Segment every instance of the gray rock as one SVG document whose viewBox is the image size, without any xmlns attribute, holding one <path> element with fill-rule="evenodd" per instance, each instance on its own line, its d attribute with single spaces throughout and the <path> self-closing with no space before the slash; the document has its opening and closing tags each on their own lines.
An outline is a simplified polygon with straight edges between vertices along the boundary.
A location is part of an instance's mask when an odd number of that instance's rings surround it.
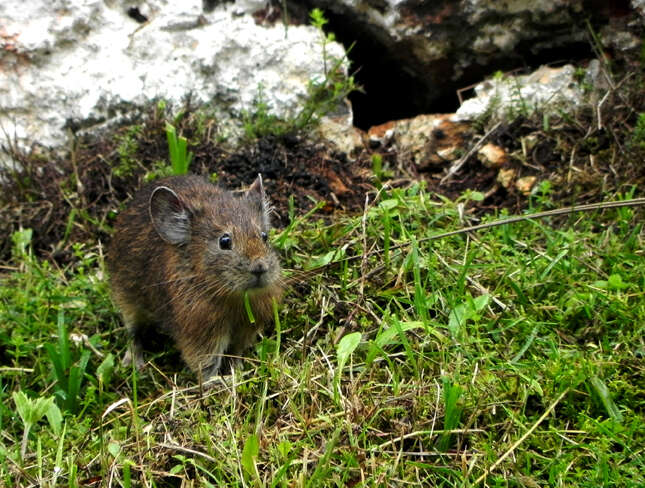
<svg viewBox="0 0 645 488">
<path fill-rule="evenodd" d="M 212 11 L 204 12 L 201 0 L 174 2 L 163 0 L 130 1 L 118 0 L 3 0 L 0 4 L 0 130 L 23 146 L 34 142 L 49 147 L 59 147 L 66 144 L 68 131 L 90 130 L 138 111 L 152 100 L 163 99 L 177 108 L 190 93 L 192 102 L 209 105 L 221 118 L 232 120 L 244 109 L 251 109 L 261 84 L 266 103 L 277 116 L 289 116 L 301 106 L 309 80 L 324 71 L 319 31 L 309 26 L 257 25 L 250 13 L 267 3 L 258 1 L 214 2 Z M 345 53 L 339 43 L 326 46 L 330 54 L 340 57 Z"/>
<path fill-rule="evenodd" d="M 592 56 L 587 18 L 594 32 L 599 32 L 614 19 L 624 15 L 626 5 L 597 0 L 353 0 L 299 0 L 287 2 L 294 13 L 317 7 L 324 9 L 330 18 L 330 27 L 346 46 L 355 40 L 356 44 L 349 56 L 358 70 L 357 81 L 365 86 L 367 96 L 356 95 L 352 100 L 356 123 L 365 129 L 372 125 L 421 113 L 450 112 L 457 107 L 457 90 L 477 83 L 499 70 L 506 71 L 558 61 L 588 58 Z M 617 42 L 630 46 L 634 40 L 628 36 L 619 36 Z M 641 8 L 642 0 L 633 0 L 634 7 Z"/>
<path fill-rule="evenodd" d="M 518 115 L 529 115 L 538 110 L 547 112 L 565 108 L 569 110 L 584 102 L 585 96 L 583 86 L 575 79 L 576 69 L 571 64 L 558 68 L 543 66 L 531 74 L 520 76 L 498 76 L 487 80 L 475 86 L 475 97 L 465 101 L 457 111 L 454 119 L 458 121 L 474 120 L 484 116 L 489 116 L 495 119 L 511 119 Z M 593 75 L 598 69 L 598 61 L 590 64 L 589 70 L 585 72 L 587 78 L 591 80 Z"/>
</svg>

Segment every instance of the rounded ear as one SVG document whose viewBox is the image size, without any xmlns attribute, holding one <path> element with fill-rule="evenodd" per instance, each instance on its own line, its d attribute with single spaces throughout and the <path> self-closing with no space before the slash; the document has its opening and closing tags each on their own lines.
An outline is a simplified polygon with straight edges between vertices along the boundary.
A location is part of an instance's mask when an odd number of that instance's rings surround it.
<svg viewBox="0 0 645 488">
<path fill-rule="evenodd" d="M 188 209 L 173 190 L 165 186 L 159 186 L 153 190 L 149 202 L 149 213 L 153 226 L 161 238 L 168 243 L 175 245 L 183 244 L 189 241 L 190 237 L 190 219 L 191 215 Z"/>
<path fill-rule="evenodd" d="M 246 193 L 249 198 L 257 198 L 263 200 L 265 199 L 265 195 L 262 178 L 260 173 L 248 189 Z"/>
<path fill-rule="evenodd" d="M 251 203 L 251 204 L 261 212 L 264 226 L 267 230 L 270 226 L 269 221 L 269 214 L 271 210 L 271 207 L 266 197 L 261 174 L 258 174 L 256 179 L 246 192 L 246 197 Z"/>
</svg>

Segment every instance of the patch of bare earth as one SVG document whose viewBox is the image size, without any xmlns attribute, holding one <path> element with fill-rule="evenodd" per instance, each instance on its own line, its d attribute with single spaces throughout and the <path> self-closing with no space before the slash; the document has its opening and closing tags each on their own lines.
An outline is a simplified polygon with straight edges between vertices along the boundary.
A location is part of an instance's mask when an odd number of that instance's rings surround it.
<svg viewBox="0 0 645 488">
<path fill-rule="evenodd" d="M 161 161 L 167 161 L 168 151 L 162 120 L 150 114 L 142 123 L 131 154 L 127 155 L 132 167 L 126 171 L 114 171 L 123 167 L 123 139 L 131 129 L 127 127 L 88 141 L 80 141 L 68 157 L 33 152 L 29 154 L 14 152 L 13 156 L 22 168 L 21 172 L 9 170 L 4 171 L 0 200 L 3 216 L 0 222 L 0 233 L 5 237 L 0 244 L 0 262 L 8 261 L 11 250 L 11 233 L 22 228 L 32 228 L 34 253 L 63 264 L 73 258 L 72 244 L 76 242 L 108 242 L 114 214 L 136 191 L 143 183 L 145 174 Z M 348 160 L 345 154 L 332 150 L 323 143 L 299 137 L 278 138 L 268 137 L 244 145 L 232 153 L 208 137 L 189 148 L 194 154 L 191 171 L 209 177 L 215 173 L 217 183 L 231 189 L 240 188 L 251 183 L 259 172 L 263 175 L 266 190 L 275 208 L 274 225 L 281 227 L 288 225 L 290 205 L 298 216 L 321 201 L 325 203 L 320 211 L 330 216 L 339 211 L 354 213 L 361 209 L 365 192 L 372 189 L 367 173 Z M 193 140 L 199 140 L 190 126 L 191 117 L 186 117 L 183 133 Z"/>
</svg>

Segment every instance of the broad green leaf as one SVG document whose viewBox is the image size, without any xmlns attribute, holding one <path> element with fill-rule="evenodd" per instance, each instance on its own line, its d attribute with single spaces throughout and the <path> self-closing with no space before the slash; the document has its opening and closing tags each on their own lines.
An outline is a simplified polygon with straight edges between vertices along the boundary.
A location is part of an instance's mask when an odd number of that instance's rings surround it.
<svg viewBox="0 0 645 488">
<path fill-rule="evenodd" d="M 33 425 L 39 421 L 47 412 L 54 401 L 53 397 L 30 399 L 21 391 L 12 393 L 12 397 L 19 415 L 25 425 Z"/>
<path fill-rule="evenodd" d="M 490 298 L 488 295 L 481 295 L 472 300 L 469 300 L 458 305 L 450 312 L 449 319 L 448 328 L 453 336 L 458 336 L 462 328 L 468 321 L 477 317 L 480 311 L 481 311 L 488 305 Z"/>
<path fill-rule="evenodd" d="M 64 382 L 65 378 L 65 370 L 62 363 L 62 359 L 60 354 L 52 344 L 45 344 L 44 347 L 54 367 L 54 373 L 56 378 L 60 384 Z M 66 388 L 66 385 L 60 387 Z"/>
<path fill-rule="evenodd" d="M 33 405 L 33 415 L 32 420 L 34 424 L 44 417 L 54 402 L 54 397 L 41 398 L 36 399 Z"/>
<path fill-rule="evenodd" d="M 339 342 L 337 346 L 338 366 L 338 375 L 341 372 L 345 364 L 350 356 L 354 351 L 359 344 L 361 339 L 361 332 L 354 332 L 344 336 Z"/>
<path fill-rule="evenodd" d="M 183 174 L 186 172 L 185 163 L 186 158 L 185 157 L 187 146 L 187 141 L 185 137 L 181 136 L 177 138 L 177 155 L 178 155 L 176 163 L 176 167 L 175 172 L 179 174 Z"/>
<path fill-rule="evenodd" d="M 77 366 L 70 368 L 68 384 L 68 389 L 66 393 L 67 398 L 66 399 L 65 408 L 75 414 L 78 403 L 78 396 L 83 378 L 80 368 Z"/>
<path fill-rule="evenodd" d="M 52 401 L 50 406 L 46 413 L 47 418 L 50 426 L 55 435 L 60 435 L 61 433 L 63 417 L 60 409 L 56 403 Z"/>
<path fill-rule="evenodd" d="M 480 295 L 473 300 L 474 305 L 477 312 L 480 312 L 485 309 L 488 305 L 490 301 L 490 299 L 489 295 Z"/>
<path fill-rule="evenodd" d="M 104 385 L 109 385 L 115 365 L 114 357 L 112 353 L 109 353 L 103 360 L 97 368 L 96 373 L 98 380 Z"/>
<path fill-rule="evenodd" d="M 345 256 L 345 248 L 340 248 L 328 252 L 322 256 L 318 257 L 307 263 L 306 269 L 311 269 L 326 265 L 334 261 L 338 261 Z"/>
<path fill-rule="evenodd" d="M 291 442 L 287 440 L 282 440 L 278 445 L 278 451 L 280 454 L 282 458 L 286 458 L 289 454 L 291 452 L 292 448 L 293 447 Z"/>
<path fill-rule="evenodd" d="M 259 440 L 257 434 L 251 434 L 247 439 L 245 443 L 243 448 L 241 461 L 242 465 L 247 473 L 255 478 L 258 476 L 256 465 L 256 459 L 259 454 Z"/>
<path fill-rule="evenodd" d="M 461 303 L 452 309 L 449 315 L 448 329 L 454 337 L 458 335 L 462 327 L 471 316 L 472 312 L 472 309 L 468 303 Z"/>
<path fill-rule="evenodd" d="M 28 407 L 29 409 L 29 398 L 21 391 L 13 392 L 12 397 L 16 406 L 16 409 L 24 424 L 29 421 Z"/>
<path fill-rule="evenodd" d="M 112 441 L 108 443 L 107 448 L 108 452 L 115 458 L 120 454 L 121 450 L 120 444 L 115 441 Z"/>
<path fill-rule="evenodd" d="M 476 191 L 472 191 L 469 196 L 470 199 L 474 201 L 480 202 L 484 200 L 485 199 L 485 195 L 483 193 Z"/>
<path fill-rule="evenodd" d="M 11 236 L 14 246 L 14 254 L 19 255 L 24 255 L 28 246 L 30 245 L 32 238 L 33 230 L 28 228 L 14 232 Z"/>
<path fill-rule="evenodd" d="M 621 275 L 617 274 L 614 274 L 610 275 L 607 281 L 610 288 L 616 290 L 620 290 L 628 287 L 629 285 L 628 284 L 623 282 Z"/>
<path fill-rule="evenodd" d="M 609 389 L 605 383 L 597 376 L 590 377 L 590 382 L 593 388 L 606 410 L 609 416 L 615 421 L 619 423 L 623 422 L 623 416 L 619 409 L 611 397 Z"/>
<path fill-rule="evenodd" d="M 378 208 L 384 210 L 390 210 L 395 208 L 399 205 L 400 201 L 397 199 L 387 199 L 382 201 L 378 204 Z"/>
<path fill-rule="evenodd" d="M 354 332 L 344 336 L 339 342 L 337 346 L 337 359 L 338 365 L 333 379 L 334 385 L 334 398 L 337 403 L 340 398 L 340 378 L 345 364 L 360 342 L 361 338 L 361 332 Z"/>
<path fill-rule="evenodd" d="M 167 122 L 165 128 L 171 163 L 172 164 L 177 158 L 177 149 L 176 132 L 174 126 L 168 123 Z"/>
<path fill-rule="evenodd" d="M 368 365 L 372 363 L 381 350 L 386 346 L 392 344 L 400 344 L 399 332 L 396 327 L 391 326 L 386 329 L 382 330 L 376 338 L 372 342 L 367 355 L 366 361 Z M 419 328 L 424 328 L 423 322 L 419 321 L 414 321 L 410 322 L 399 322 L 400 331 L 404 332 Z"/>
<path fill-rule="evenodd" d="M 91 356 L 91 351 L 89 350 L 84 350 L 81 355 L 81 357 L 79 361 L 79 368 L 81 373 L 84 374 L 87 368 L 87 365 Z"/>
</svg>

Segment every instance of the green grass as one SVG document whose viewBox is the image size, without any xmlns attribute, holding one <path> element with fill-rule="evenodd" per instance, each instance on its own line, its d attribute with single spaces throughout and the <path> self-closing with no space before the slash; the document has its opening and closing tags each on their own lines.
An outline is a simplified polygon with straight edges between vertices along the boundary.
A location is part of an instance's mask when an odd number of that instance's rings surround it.
<svg viewBox="0 0 645 488">
<path fill-rule="evenodd" d="M 268 332 L 239 371 L 204 393 L 170 350 L 149 354 L 151 362 L 140 375 L 116 365 L 126 346 L 125 332 L 109 299 L 101 249 L 76 246 L 77 263 L 63 270 L 29 255 L 29 233 L 15 237 L 13 266 L 0 277 L 0 486 L 80 486 L 94 478 L 103 486 L 180 486 L 184 479 L 195 479 L 195 486 L 406 486 L 608 486 L 633 487 L 645 485 L 645 342 L 645 267 L 641 210 L 621 208 L 551 220 L 528 221 L 430 241 L 423 238 L 464 226 L 456 203 L 436 201 L 419 186 L 382 192 L 362 216 L 339 218 L 329 225 L 312 213 L 275 236 L 293 287 L 277 312 L 277 328 Z M 55 398 L 63 420 L 31 419 L 23 458 L 20 451 L 25 427 L 13 401 L 21 393 L 33 402 Z M 78 387 L 63 384 L 77 367 Z M 328 263 L 325 268 L 308 271 L 317 263 Z"/>
<path fill-rule="evenodd" d="M 165 128 L 169 151 L 169 157 L 171 162 L 172 174 L 177 175 L 183 175 L 187 173 L 194 153 L 187 151 L 187 139 L 182 136 L 178 137 L 174 126 L 167 122 Z"/>
</svg>

